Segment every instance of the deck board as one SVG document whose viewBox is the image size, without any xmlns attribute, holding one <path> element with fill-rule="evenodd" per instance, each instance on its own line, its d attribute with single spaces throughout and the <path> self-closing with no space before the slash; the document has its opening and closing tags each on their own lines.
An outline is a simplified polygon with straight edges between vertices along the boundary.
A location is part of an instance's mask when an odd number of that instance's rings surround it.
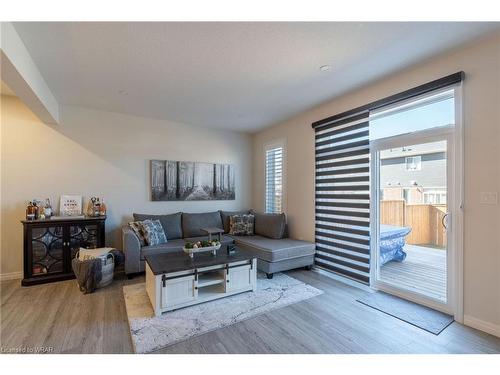
<svg viewBox="0 0 500 375">
<path fill-rule="evenodd" d="M 406 258 L 403 262 L 396 262 L 392 261 L 382 266 L 380 273 L 380 280 L 391 284 L 401 288 L 407 289 L 444 302 L 446 301 L 446 251 L 429 247 L 410 245 L 405 245 L 404 251 L 408 254 Z"/>
</svg>

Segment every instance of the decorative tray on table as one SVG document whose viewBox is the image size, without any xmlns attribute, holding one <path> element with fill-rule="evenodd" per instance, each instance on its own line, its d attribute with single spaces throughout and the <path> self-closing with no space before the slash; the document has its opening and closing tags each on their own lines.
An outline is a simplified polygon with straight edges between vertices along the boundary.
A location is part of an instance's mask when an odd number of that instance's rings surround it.
<svg viewBox="0 0 500 375">
<path fill-rule="evenodd" d="M 209 241 L 199 241 L 195 243 L 190 242 L 186 242 L 183 248 L 183 251 L 188 254 L 192 259 L 195 253 L 208 252 L 212 252 L 213 255 L 216 255 L 216 251 L 220 249 L 221 245 L 220 241 L 215 240 Z"/>
</svg>

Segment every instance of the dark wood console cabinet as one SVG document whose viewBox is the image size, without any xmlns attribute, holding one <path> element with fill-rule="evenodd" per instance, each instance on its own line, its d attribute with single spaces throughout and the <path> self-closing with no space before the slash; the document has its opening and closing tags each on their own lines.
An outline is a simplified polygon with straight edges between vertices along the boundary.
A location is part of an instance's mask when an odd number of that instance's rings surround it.
<svg viewBox="0 0 500 375">
<path fill-rule="evenodd" d="M 75 219 L 61 219 L 22 221 L 24 229 L 24 277 L 21 285 L 26 286 L 70 279 L 75 277 L 72 269 L 71 262 L 80 247 L 89 248 L 105 247 L 105 217 L 86 217 Z"/>
</svg>

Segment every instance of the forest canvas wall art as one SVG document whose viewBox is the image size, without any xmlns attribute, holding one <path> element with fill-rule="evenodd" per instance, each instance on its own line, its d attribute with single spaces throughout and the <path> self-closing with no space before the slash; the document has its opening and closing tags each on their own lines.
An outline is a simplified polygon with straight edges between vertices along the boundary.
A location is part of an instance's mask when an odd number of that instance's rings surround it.
<svg viewBox="0 0 500 375">
<path fill-rule="evenodd" d="M 172 161 L 168 160 L 150 160 L 151 172 L 151 196 L 153 201 L 205 200 L 235 200 L 235 175 L 234 166 L 229 164 L 218 164 L 198 162 Z"/>
</svg>

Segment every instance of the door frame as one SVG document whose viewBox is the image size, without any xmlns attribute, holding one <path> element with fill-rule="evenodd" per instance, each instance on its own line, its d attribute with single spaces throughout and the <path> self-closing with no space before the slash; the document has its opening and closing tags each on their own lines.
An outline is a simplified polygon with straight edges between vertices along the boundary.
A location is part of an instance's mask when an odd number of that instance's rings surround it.
<svg viewBox="0 0 500 375">
<path fill-rule="evenodd" d="M 464 182 L 463 139 L 462 84 L 454 86 L 455 110 L 455 126 L 433 128 L 412 133 L 399 135 L 370 142 L 370 208 L 370 233 L 378 233 L 379 227 L 378 215 L 379 211 L 379 177 L 378 172 L 379 158 L 378 151 L 384 149 L 398 146 L 402 144 L 407 145 L 437 141 L 447 139 L 447 188 L 451 187 L 447 192 L 448 213 L 450 211 L 447 238 L 447 303 L 444 304 L 436 299 L 425 297 L 420 294 L 390 285 L 377 280 L 378 264 L 378 236 L 372 236 L 370 243 L 370 287 L 376 290 L 381 290 L 397 296 L 453 315 L 456 321 L 463 323 L 463 212 Z"/>
</svg>

